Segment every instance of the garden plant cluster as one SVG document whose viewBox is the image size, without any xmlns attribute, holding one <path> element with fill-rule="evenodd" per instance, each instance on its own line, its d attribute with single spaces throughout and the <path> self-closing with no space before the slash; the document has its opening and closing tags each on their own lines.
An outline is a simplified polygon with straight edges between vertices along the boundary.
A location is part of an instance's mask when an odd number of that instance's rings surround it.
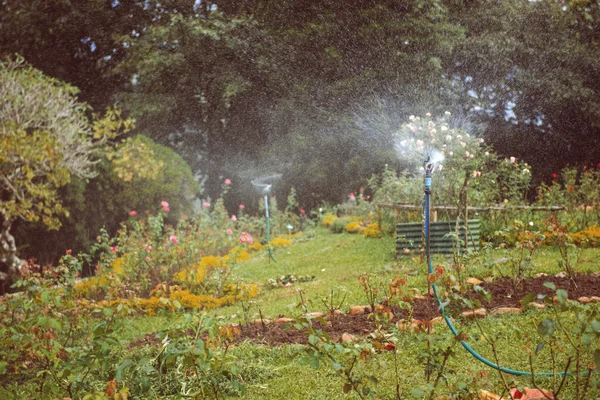
<svg viewBox="0 0 600 400">
<path fill-rule="evenodd" d="M 133 398 L 268 398 L 277 392 L 262 393 L 289 368 L 296 372 L 327 369 L 326 388 L 318 386 L 310 390 L 325 398 L 466 399 L 535 398 L 584 400 L 600 396 L 600 297 L 600 292 L 573 297 L 587 277 L 597 277 L 600 234 L 600 166 L 568 167 L 538 187 L 536 199 L 528 201 L 532 168 L 513 157 L 500 157 L 484 141 L 450 125 L 448 115 L 413 117 L 397 131 L 398 151 L 407 161 L 407 170 L 400 172 L 387 168 L 337 206 L 326 204 L 307 212 L 298 203 L 293 189 L 284 208 L 270 198 L 270 240 L 268 244 L 263 199 L 257 215 L 248 215 L 241 203 L 233 215 L 225 208 L 225 199 L 234 181 L 224 179 L 220 197 L 174 225 L 166 222 L 171 210 L 167 200 L 156 205 L 156 212 L 131 211 L 116 233 L 101 230 L 89 252 L 76 254 L 67 248 L 58 265 L 38 265 L 33 259 L 19 269 L 12 292 L 0 299 L 0 398 L 128 399 Z M 391 250 L 381 254 L 381 244 L 392 248 L 395 222 L 422 221 L 422 211 L 378 209 L 381 203 L 422 204 L 423 176 L 420 172 L 423 155 L 438 157 L 432 203 L 455 207 L 438 218 L 461 219 L 474 217 L 468 207 L 491 208 L 474 216 L 483 222 L 481 249 L 434 257 L 435 273 L 423 274 L 423 253 L 396 258 Z M 515 315 L 468 319 L 492 301 L 490 285 L 500 280 L 519 308 Z M 436 283 L 446 316 L 462 323 L 457 336 L 435 324 L 433 318 L 421 318 L 418 305 L 431 299 L 427 288 Z M 476 343 L 497 366 L 514 363 L 531 376 L 516 377 L 478 363 L 461 349 L 462 342 Z M 305 339 L 274 349 L 264 346 L 277 323 L 286 335 L 296 331 Z M 338 336 L 351 316 L 361 315 L 363 330 Z M 528 281 L 547 278 L 543 292 L 527 293 Z M 366 266 L 343 257 L 360 253 L 371 260 Z M 536 206 L 563 206 L 559 211 L 533 211 Z M 93 276 L 81 277 L 83 270 L 94 270 Z M 276 254 L 277 263 L 270 259 L 267 248 Z M 354 306 L 366 304 L 359 313 Z"/>
</svg>

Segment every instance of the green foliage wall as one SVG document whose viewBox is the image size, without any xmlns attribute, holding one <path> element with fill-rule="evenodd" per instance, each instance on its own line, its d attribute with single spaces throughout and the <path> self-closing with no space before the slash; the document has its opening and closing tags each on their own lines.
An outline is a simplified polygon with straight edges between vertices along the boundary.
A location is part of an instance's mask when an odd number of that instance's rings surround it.
<svg viewBox="0 0 600 400">
<path fill-rule="evenodd" d="M 96 239 L 100 228 L 105 227 L 109 232 L 113 232 L 118 228 L 121 221 L 127 219 L 130 211 L 134 210 L 141 216 L 147 210 L 154 212 L 163 200 L 169 203 L 171 211 L 168 216 L 167 223 L 175 224 L 181 216 L 192 212 L 192 203 L 201 186 L 195 181 L 190 168 L 184 160 L 172 150 L 156 143 L 141 134 L 135 138 L 149 145 L 155 156 L 154 162 L 162 162 L 164 165 L 156 179 L 135 179 L 130 182 L 125 182 L 116 175 L 110 162 L 103 160 L 98 166 L 98 176 L 88 182 L 80 179 L 75 179 L 61 191 L 61 197 L 64 207 L 70 211 L 69 217 L 62 218 L 62 228 L 58 231 L 48 231 L 41 226 L 20 224 L 16 228 L 15 237 L 20 245 L 21 256 L 34 257 L 43 263 L 56 261 L 59 256 L 63 255 L 66 249 L 71 249 L 75 252 L 87 249 Z"/>
</svg>

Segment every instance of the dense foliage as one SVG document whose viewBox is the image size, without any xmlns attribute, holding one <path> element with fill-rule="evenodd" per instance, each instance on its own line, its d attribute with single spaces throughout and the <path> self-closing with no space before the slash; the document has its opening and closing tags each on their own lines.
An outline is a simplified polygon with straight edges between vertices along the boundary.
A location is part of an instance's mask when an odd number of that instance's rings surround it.
<svg viewBox="0 0 600 400">
<path fill-rule="evenodd" d="M 569 164 L 598 163 L 598 77 L 600 7 L 593 1 L 535 2 L 520 0 L 498 2 L 441 0 L 431 1 L 363 1 L 310 3 L 288 0 L 275 3 L 264 0 L 195 2 L 191 0 L 105 2 L 92 0 L 76 5 L 62 1 L 49 7 L 40 2 L 4 1 L 0 6 L 0 53 L 21 53 L 40 70 L 81 87 L 83 97 L 96 107 L 106 107 L 116 95 L 137 119 L 139 131 L 175 148 L 197 173 L 207 176 L 206 194 L 213 197 L 218 193 L 221 175 L 250 179 L 266 172 L 284 173 L 279 195 L 295 186 L 302 204 L 313 206 L 323 201 L 338 202 L 386 163 L 395 166 L 401 164 L 390 150 L 391 133 L 411 114 L 449 110 L 458 117 L 467 118 L 471 135 L 482 135 L 503 156 L 516 156 L 533 166 L 533 182 L 548 181 L 552 172 Z"/>
</svg>

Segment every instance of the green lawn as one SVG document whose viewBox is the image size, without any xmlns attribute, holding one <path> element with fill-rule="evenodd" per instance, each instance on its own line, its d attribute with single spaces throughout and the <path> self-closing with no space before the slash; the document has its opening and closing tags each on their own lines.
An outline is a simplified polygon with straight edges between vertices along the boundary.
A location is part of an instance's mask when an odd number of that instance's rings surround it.
<svg viewBox="0 0 600 400">
<path fill-rule="evenodd" d="M 262 287 L 260 295 L 249 304 L 249 319 L 258 318 L 259 312 L 268 318 L 284 315 L 294 317 L 300 315 L 302 310 L 299 306 L 301 290 L 310 311 L 324 311 L 325 307 L 321 300 L 332 292 L 347 293 L 347 298 L 342 309 L 347 309 L 350 305 L 367 304 L 367 300 L 358 283 L 358 276 L 367 271 L 385 279 L 408 272 L 408 286 L 426 292 L 426 265 L 419 258 L 401 257 L 398 261 L 394 260 L 394 238 L 371 239 L 349 234 L 332 234 L 321 227 L 295 238 L 292 247 L 275 249 L 274 255 L 277 262 L 269 262 L 266 251 L 254 253 L 252 259 L 235 266 L 235 275 Z M 237 358 L 245 381 L 247 393 L 242 398 L 255 399 L 343 399 L 352 395 L 343 393 L 343 381 L 330 365 L 323 365 L 317 370 L 297 362 L 306 351 L 303 346 L 291 345 L 272 348 L 245 343 L 232 350 L 231 354 Z M 535 347 L 538 343 L 536 326 L 542 319 L 552 317 L 553 312 L 548 310 L 485 318 L 479 323 L 484 332 L 496 341 L 499 359 L 502 365 L 515 369 L 528 370 L 527 345 Z M 502 392 L 501 382 L 497 372 L 477 361 L 457 344 L 447 363 L 446 372 L 447 383 L 440 384 L 437 394 L 445 393 L 447 385 L 455 390 L 461 382 L 468 382 L 471 388 L 478 387 L 497 392 Z M 400 389 L 403 398 L 419 398 L 411 389 L 425 385 L 424 364 L 417 358 L 426 348 L 426 338 L 412 333 L 397 334 L 397 365 Z M 394 358 L 392 352 L 384 352 L 365 367 L 378 378 L 376 398 L 395 398 Z M 124 333 L 123 339 L 128 340 L 182 324 L 181 314 L 152 316 L 132 318 L 129 331 Z M 456 322 L 457 329 L 467 335 L 469 344 L 487 358 L 493 359 L 494 355 L 475 323 L 461 320 Z M 538 251 L 534 260 L 534 272 L 556 273 L 560 271 L 557 261 L 560 257 L 556 249 L 545 247 Z M 239 323 L 245 321 L 241 304 L 228 307 L 202 312 L 208 316 L 215 317 L 225 323 Z M 313 281 L 295 284 L 290 287 L 271 289 L 266 283 L 268 279 L 285 274 L 316 276 Z M 578 270 L 588 272 L 600 270 L 600 249 L 585 249 Z M 450 344 L 452 335 L 445 326 L 439 325 L 433 335 L 433 340 Z M 536 370 L 550 370 L 552 365 L 549 353 L 542 351 L 535 364 Z M 494 274 L 490 267 L 472 266 L 466 269 L 468 274 L 482 278 Z M 574 398 L 575 378 L 567 378 L 563 392 L 565 399 Z M 532 386 L 527 377 L 518 378 L 506 376 L 508 384 Z M 588 393 L 591 399 L 600 396 L 594 374 Z M 539 377 L 535 380 L 541 387 L 552 387 L 552 379 Z M 495 251 L 488 256 L 488 264 L 503 256 L 503 252 Z M 448 265 L 448 258 L 436 255 L 433 264 Z M 567 327 L 576 317 L 562 313 L 561 317 Z M 586 347 L 584 357 L 587 363 L 592 362 L 591 351 Z M 592 348 L 598 348 L 598 336 L 592 338 Z M 566 358 L 565 354 L 556 354 L 557 358 L 564 364 Z M 568 344 L 562 345 L 570 351 Z"/>
</svg>

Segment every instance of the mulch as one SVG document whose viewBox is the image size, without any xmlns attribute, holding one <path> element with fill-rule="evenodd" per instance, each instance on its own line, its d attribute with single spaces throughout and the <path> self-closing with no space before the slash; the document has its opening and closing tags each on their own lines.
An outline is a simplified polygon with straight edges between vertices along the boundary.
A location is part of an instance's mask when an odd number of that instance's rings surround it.
<svg viewBox="0 0 600 400">
<path fill-rule="evenodd" d="M 567 290 L 570 299 L 577 299 L 583 297 L 600 296 L 600 276 L 595 274 L 580 274 L 575 277 L 574 281 L 566 277 L 544 276 L 524 280 L 516 289 L 508 280 L 498 279 L 491 282 L 485 282 L 479 285 L 491 294 L 491 301 L 485 301 L 478 293 L 472 292 L 471 296 L 480 300 L 482 307 L 491 310 L 502 307 L 520 307 L 520 300 L 529 293 L 554 296 L 554 291 L 544 286 L 544 282 L 552 282 L 559 289 Z M 304 332 L 293 327 L 293 323 L 275 323 L 263 324 L 258 321 L 255 323 L 238 325 L 239 333 L 234 342 L 250 341 L 257 344 L 262 344 L 271 346 L 285 344 L 306 344 L 309 336 Z M 327 333 L 333 342 L 340 342 L 344 334 L 355 336 L 363 336 L 375 330 L 377 325 L 373 314 L 364 313 L 355 315 L 345 314 L 335 315 L 333 319 L 323 317 L 312 319 L 313 326 Z M 423 321 L 429 321 L 441 315 L 432 296 L 420 299 L 415 299 L 412 304 L 412 318 Z M 395 322 L 410 317 L 407 310 L 394 307 L 393 312 L 394 316 L 391 322 Z M 135 341 L 131 346 L 141 345 L 155 342 L 151 334 Z"/>
</svg>

